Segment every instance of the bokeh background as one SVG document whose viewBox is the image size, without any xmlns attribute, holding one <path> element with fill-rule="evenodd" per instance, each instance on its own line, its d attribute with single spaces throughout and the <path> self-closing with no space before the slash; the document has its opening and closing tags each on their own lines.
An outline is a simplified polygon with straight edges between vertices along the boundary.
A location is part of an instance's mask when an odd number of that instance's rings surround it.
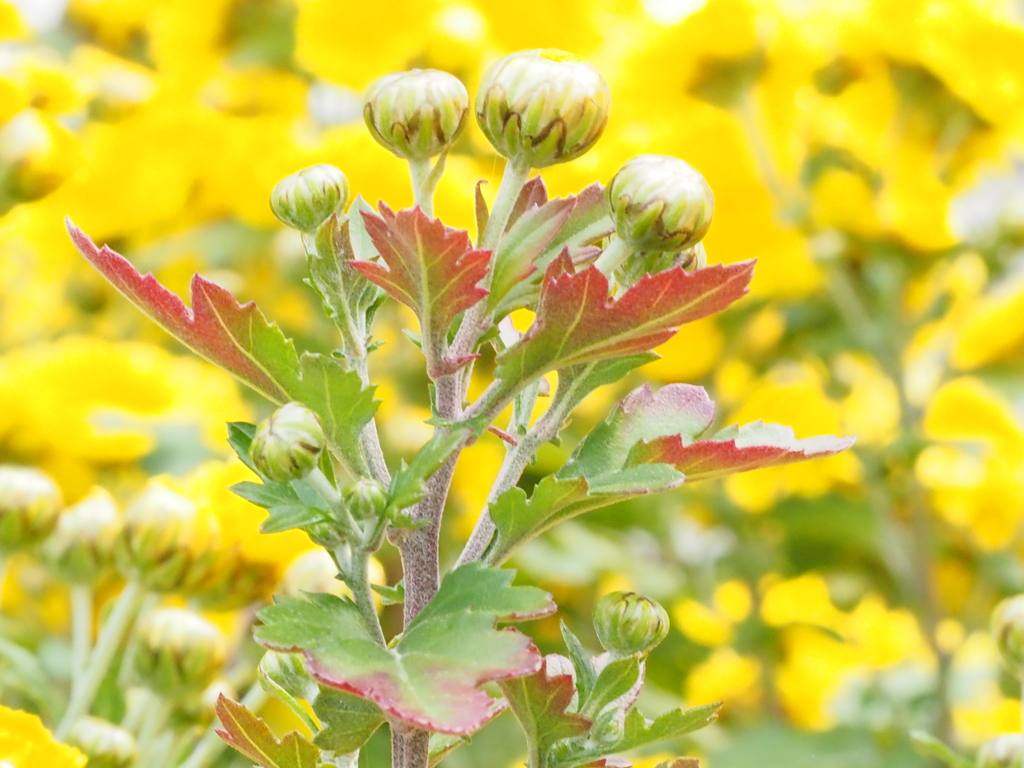
<svg viewBox="0 0 1024 768">
<path fill-rule="evenodd" d="M 703 383 L 718 401 L 722 423 L 762 419 L 794 425 L 798 434 L 856 434 L 855 450 L 826 460 L 745 474 L 583 516 L 525 548 L 514 563 L 523 575 L 553 591 L 570 626 L 594 648 L 588 611 L 607 590 L 635 587 L 666 604 L 674 630 L 651 659 L 645 711 L 724 699 L 723 718 L 690 745 L 711 768 L 915 766 L 906 732 L 919 727 L 970 748 L 992 734 L 1020 728 L 1021 707 L 986 629 L 991 606 L 1024 586 L 1024 10 L 1012 0 L 386 0 L 0 0 L 0 461 L 37 465 L 54 477 L 72 502 L 100 483 L 122 498 L 162 472 L 204 505 L 235 552 L 269 571 L 281 571 L 310 544 L 301 534 L 258 535 L 263 513 L 223 490 L 247 471 L 228 459 L 223 422 L 261 417 L 268 406 L 168 339 L 86 267 L 64 234 L 65 216 L 181 293 L 197 269 L 259 305 L 304 347 L 328 351 L 338 343 L 302 278 L 305 258 L 297 235 L 276 223 L 266 201 L 277 179 L 320 161 L 340 167 L 363 198 L 406 207 L 413 199 L 405 165 L 374 143 L 361 122 L 361 90 L 382 74 L 415 66 L 450 70 L 473 91 L 485 65 L 513 49 L 558 46 L 593 62 L 610 82 L 614 105 L 607 133 L 589 155 L 543 174 L 555 195 L 607 180 L 630 156 L 651 152 L 681 156 L 703 172 L 717 195 L 716 219 L 705 241 L 710 262 L 759 259 L 751 296 L 724 315 L 688 325 L 618 391 L 601 391 L 586 401 L 561 446 L 546 446 L 527 481 L 559 466 L 575 442 L 627 388 L 642 381 Z M 370 362 L 380 387 L 383 440 L 392 456 L 409 453 L 429 436 L 426 384 L 418 352 L 400 332 L 415 321 L 392 306 L 375 327 L 385 345 Z M 438 191 L 437 210 L 448 224 L 473 230 L 473 184 L 482 177 L 494 190 L 502 165 L 474 126 L 456 147 Z M 67 595 L 28 558 L 13 563 L 3 610 L 56 637 L 67 631 Z M 459 466 L 445 534 L 451 546 L 469 533 L 503 455 L 496 437 L 469 448 Z M 450 758 L 448 765 L 515 765 L 523 756 L 507 715 Z M 544 650 L 558 650 L 557 621 L 536 625 Z M 397 562 L 385 551 L 382 566 L 397 578 Z"/>
</svg>

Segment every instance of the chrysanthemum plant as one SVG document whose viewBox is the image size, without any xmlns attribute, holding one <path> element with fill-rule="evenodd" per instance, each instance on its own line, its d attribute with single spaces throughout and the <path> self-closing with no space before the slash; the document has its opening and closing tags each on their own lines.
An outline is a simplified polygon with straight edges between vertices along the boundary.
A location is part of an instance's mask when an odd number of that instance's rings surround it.
<svg viewBox="0 0 1024 768">
<path fill-rule="evenodd" d="M 470 110 L 465 86 L 445 72 L 416 70 L 384 77 L 367 94 L 363 116 L 378 143 L 409 162 L 416 206 L 402 211 L 349 199 L 348 181 L 338 169 L 321 165 L 298 172 L 275 187 L 270 204 L 279 219 L 303 233 L 311 285 L 340 334 L 340 348 L 332 355 L 301 353 L 259 309 L 197 274 L 192 281 L 191 309 L 150 275 L 142 276 L 126 259 L 68 225 L 77 248 L 119 291 L 178 340 L 282 407 L 262 425 L 230 424 L 230 443 L 256 476 L 234 490 L 269 511 L 265 532 L 300 528 L 331 553 L 352 599 L 323 594 L 278 600 L 260 612 L 255 638 L 273 654 L 261 673 L 278 696 L 299 711 L 303 698 L 317 715 L 313 739 L 294 732 L 279 742 L 254 714 L 225 698 L 218 705 L 223 739 L 264 768 L 346 765 L 380 726 L 390 725 L 394 766 L 426 768 L 508 707 L 525 730 L 531 768 L 628 765 L 618 754 L 686 734 L 714 720 L 717 705 L 669 712 L 649 721 L 634 706 L 643 683 L 646 656 L 667 633 L 667 616 L 654 602 L 634 594 L 613 594 L 600 605 L 595 622 L 605 650 L 595 657 L 565 628 L 566 655 L 542 656 L 528 636 L 513 627 L 557 610 L 542 589 L 512 585 L 514 572 L 503 566 L 520 546 L 565 519 L 627 499 L 667 491 L 696 480 L 837 453 L 852 441 L 828 437 L 797 440 L 790 429 L 761 422 L 710 432 L 716 409 L 703 388 L 680 384 L 635 389 L 579 444 L 561 469 L 541 480 L 528 495 L 517 483 L 541 446 L 557 438 L 576 407 L 590 393 L 658 357 L 653 351 L 685 324 L 724 310 L 747 293 L 754 262 L 708 265 L 700 241 L 711 223 L 713 196 L 702 175 L 680 159 L 647 155 L 628 162 L 605 188 L 595 183 L 573 196 L 551 200 L 535 169 L 573 160 L 590 149 L 605 129 L 610 103 L 609 87 L 593 68 L 559 51 L 518 52 L 501 60 L 485 75 L 474 107 L 479 126 L 507 165 L 490 209 L 477 188 L 477 240 L 433 217 L 432 193 Z M 408 334 L 422 351 L 431 389 L 433 437 L 407 462 L 393 462 L 382 451 L 375 419 L 371 324 L 377 307 L 389 299 L 406 304 L 420 325 Z M 506 443 L 505 458 L 478 522 L 456 562 L 442 571 L 437 544 L 448 492 L 459 453 L 489 429 Z M 389 639 L 382 629 L 367 576 L 367 559 L 386 542 L 399 548 L 404 575 L 401 583 L 377 589 L 387 600 L 404 602 L 404 631 Z M 468 398 L 469 384 L 494 354 L 482 395 Z M 535 313 L 526 333 L 515 330 L 508 316 L 520 308 Z M 544 376 L 558 374 L 551 393 Z"/>
</svg>

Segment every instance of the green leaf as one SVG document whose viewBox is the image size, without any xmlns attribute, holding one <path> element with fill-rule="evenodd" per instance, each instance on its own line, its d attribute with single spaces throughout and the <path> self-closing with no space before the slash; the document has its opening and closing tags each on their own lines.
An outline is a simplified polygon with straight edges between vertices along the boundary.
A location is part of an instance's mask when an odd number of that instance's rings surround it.
<svg viewBox="0 0 1024 768">
<path fill-rule="evenodd" d="M 681 484 L 684 478 L 681 473 L 665 465 L 652 465 L 621 472 L 612 472 L 589 480 L 581 477 L 570 478 L 546 477 L 534 488 L 533 495 L 527 499 L 526 492 L 517 487 L 503 493 L 489 508 L 490 516 L 496 527 L 496 533 L 484 557 L 484 561 L 493 565 L 503 562 L 516 548 L 560 522 L 588 511 L 639 496 L 671 489 Z"/>
<path fill-rule="evenodd" d="M 638 684 L 642 679 L 644 667 L 642 661 L 636 656 L 610 660 L 600 671 L 589 695 L 581 703 L 580 712 L 592 720 L 609 705 L 635 688 L 639 691 Z"/>
<path fill-rule="evenodd" d="M 513 712 L 524 729 L 531 752 L 545 753 L 557 740 L 586 735 L 592 724 L 589 718 L 581 714 L 569 711 L 576 695 L 571 663 L 567 658 L 553 654 L 545 657 L 542 668 L 535 674 L 500 683 L 501 688 Z"/>
<path fill-rule="evenodd" d="M 229 745 L 264 768 L 317 768 L 320 764 L 320 749 L 297 732 L 291 732 L 281 740 L 277 739 L 263 721 L 243 706 L 221 695 L 216 705 L 216 711 L 222 727 L 217 730 L 218 735 Z"/>
<path fill-rule="evenodd" d="M 456 736 L 448 734 L 432 733 L 429 740 L 429 760 L 428 765 L 432 768 L 448 755 L 460 746 L 469 742 L 469 737 L 463 736 Z"/>
<path fill-rule="evenodd" d="M 365 387 L 357 374 L 349 370 L 337 359 L 309 353 L 297 354 L 292 340 L 286 338 L 278 326 L 269 322 L 252 301 L 242 305 L 228 290 L 196 274 L 191 282 L 192 306 L 188 307 L 150 274 L 143 276 L 122 256 L 107 247 L 100 249 L 81 231 L 68 222 L 68 230 L 78 250 L 114 287 L 165 330 L 199 355 L 227 371 L 278 405 L 297 400 L 315 411 L 320 418 L 331 448 L 353 467 L 362 468 L 365 464 L 358 450 L 358 437 L 377 409 L 372 387 Z"/>
<path fill-rule="evenodd" d="M 245 422 L 228 422 L 228 443 L 242 462 L 257 475 L 259 474 L 249 454 L 251 444 L 256 432 L 256 425 Z"/>
<path fill-rule="evenodd" d="M 331 522 L 328 502 L 308 483 L 302 479 L 282 482 L 268 481 L 263 483 L 243 482 L 230 486 L 232 491 L 249 502 L 268 510 L 270 516 L 259 526 L 262 533 L 274 533 L 324 522 Z"/>
<path fill-rule="evenodd" d="M 471 432 L 465 428 L 445 433 L 435 434 L 417 453 L 408 464 L 403 463 L 392 479 L 388 495 L 388 511 L 392 514 L 417 504 L 426 494 L 425 482 L 432 475 L 468 440 Z"/>
<path fill-rule="evenodd" d="M 59 690 L 44 668 L 37 656 L 14 642 L 0 636 L 0 684 L 6 689 L 19 692 L 39 708 L 40 714 L 47 720 L 52 720 L 60 715 L 61 709 L 64 705 L 58 694 Z"/>
<path fill-rule="evenodd" d="M 326 315 L 337 324 L 344 337 L 353 331 L 365 333 L 365 312 L 379 299 L 380 290 L 350 265 L 356 257 L 351 235 L 351 220 L 343 215 L 333 213 L 317 230 L 313 248 L 307 250 L 310 278 L 309 283 L 322 301 Z M 365 228 L 361 228 L 358 236 L 366 236 Z M 358 214 L 359 207 L 353 210 Z"/>
<path fill-rule="evenodd" d="M 592 690 L 597 679 L 597 673 L 591 657 L 586 651 L 579 640 L 571 631 L 565 623 L 561 621 L 561 632 L 576 674 L 576 686 L 581 700 L 586 700 Z"/>
<path fill-rule="evenodd" d="M 385 721 L 385 717 L 378 706 L 371 702 L 353 695 L 332 689 L 321 689 L 313 705 L 313 710 L 323 726 L 313 739 L 314 744 L 322 749 L 332 751 L 338 754 L 349 754 L 362 747 Z"/>
<path fill-rule="evenodd" d="M 512 571 L 488 568 L 472 562 L 446 575 L 436 596 L 413 620 L 393 648 L 383 648 L 365 626 L 353 602 L 328 594 L 311 594 L 303 598 L 282 598 L 258 614 L 262 623 L 254 630 L 258 643 L 282 651 L 304 651 L 310 673 L 322 684 L 374 701 L 387 715 L 431 731 L 460 735 L 472 733 L 500 708 L 500 703 L 478 687 L 484 683 L 533 673 L 542 661 L 530 639 L 512 629 L 496 630 L 495 622 L 536 618 L 555 610 L 548 594 L 533 587 L 511 587 Z"/>
<path fill-rule="evenodd" d="M 401 581 L 393 586 L 387 585 L 371 584 L 371 589 L 376 593 L 381 596 L 384 606 L 403 604 L 405 600 L 405 594 L 404 581 Z"/>
<path fill-rule="evenodd" d="M 922 755 L 934 757 L 942 761 L 952 768 L 975 768 L 975 763 L 957 753 L 941 741 L 927 733 L 920 731 L 913 731 L 910 735 L 915 751 Z"/>
</svg>

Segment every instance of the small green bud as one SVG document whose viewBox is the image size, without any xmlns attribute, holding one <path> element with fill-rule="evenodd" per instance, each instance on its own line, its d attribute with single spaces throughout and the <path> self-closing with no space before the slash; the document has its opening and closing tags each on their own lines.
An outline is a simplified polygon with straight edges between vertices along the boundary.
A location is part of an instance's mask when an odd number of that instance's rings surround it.
<svg viewBox="0 0 1024 768">
<path fill-rule="evenodd" d="M 62 497 L 59 487 L 47 476 L 34 468 L 6 465 L 1 465 L 0 470 L 0 552 L 9 553 L 33 547 L 49 535 L 57 524 L 62 506 Z"/>
<path fill-rule="evenodd" d="M 136 741 L 128 731 L 111 723 L 92 717 L 82 717 L 76 722 L 68 736 L 67 743 L 81 751 L 88 759 L 88 768 L 129 768 L 134 765 L 138 757 Z"/>
<path fill-rule="evenodd" d="M 315 697 L 317 687 L 305 667 L 303 655 L 299 653 L 285 653 L 274 651 L 268 651 L 260 661 L 257 678 L 267 692 L 273 694 L 273 687 L 266 684 L 267 680 L 277 685 L 292 697 L 309 700 Z"/>
<path fill-rule="evenodd" d="M 656 602 L 642 595 L 632 592 L 613 592 L 601 599 L 595 609 L 594 622 L 598 637 L 603 647 L 615 656 L 625 656 L 648 653 L 665 639 L 669 630 L 669 620 L 666 611 Z"/>
<path fill-rule="evenodd" d="M 197 506 L 190 500 L 156 480 L 151 482 L 146 488 L 126 509 L 123 520 L 123 527 L 115 548 L 115 559 L 118 569 L 125 578 L 139 581 L 153 592 L 172 592 L 192 583 L 205 574 L 209 564 L 200 563 L 209 552 L 215 535 L 212 519 L 203 519 Z"/>
<path fill-rule="evenodd" d="M 606 188 L 606 200 L 619 237 L 636 250 L 652 252 L 677 251 L 695 246 L 709 230 L 714 210 L 714 197 L 710 186 L 698 171 L 681 159 L 659 155 L 641 155 L 627 162 L 615 175 Z"/>
<path fill-rule="evenodd" d="M 454 76 L 442 71 L 414 69 L 410 71 L 386 75 L 372 85 L 365 96 L 363 110 L 365 122 L 375 140 L 397 156 L 404 159 L 421 160 L 440 154 L 452 145 L 464 127 L 469 107 L 469 98 L 465 86 Z"/>
<path fill-rule="evenodd" d="M 991 618 L 991 630 L 1007 668 L 1015 677 L 1024 680 L 1024 594 L 1003 600 L 996 608 Z"/>
<path fill-rule="evenodd" d="M 283 223 L 302 232 L 312 233 L 334 213 L 343 211 L 348 201 L 350 192 L 347 178 L 339 169 L 327 164 L 319 164 L 301 170 L 281 180 L 272 191 L 270 203 L 274 215 Z"/>
<path fill-rule="evenodd" d="M 610 108 L 610 91 L 606 82 L 594 67 L 557 48 L 514 52 L 496 62 L 483 77 L 475 106 L 477 120 L 483 132 L 498 153 L 512 160 L 528 163 L 530 167 L 541 168 L 575 159 L 589 150 L 601 136 L 607 124 Z"/>
<path fill-rule="evenodd" d="M 979 750 L 977 758 L 978 768 L 1020 768 L 1024 754 L 1024 736 L 1018 733 L 1009 733 L 995 736 L 984 743 Z"/>
<path fill-rule="evenodd" d="M 62 512 L 55 530 L 41 545 L 39 556 L 57 576 L 69 582 L 79 584 L 90 584 L 99 580 L 113 563 L 115 549 L 122 530 L 122 521 L 120 511 L 113 497 L 101 488 L 96 488 L 88 496 Z"/>
<path fill-rule="evenodd" d="M 160 695 L 176 698 L 201 691 L 211 683 L 223 667 L 226 655 L 225 640 L 219 629 L 197 613 L 181 608 L 158 608 L 145 615 L 140 621 L 138 629 L 138 649 L 136 657 L 136 672 L 143 685 Z"/>
<path fill-rule="evenodd" d="M 358 521 L 378 518 L 382 515 L 387 504 L 387 491 L 378 481 L 367 478 L 363 478 L 352 483 L 344 490 L 344 499 L 353 517 Z"/>
<path fill-rule="evenodd" d="M 282 481 L 304 477 L 315 468 L 325 445 L 325 436 L 319 420 L 314 412 L 297 402 L 292 402 L 283 406 L 258 426 L 250 448 L 250 456 L 259 471 L 272 480 Z"/>
</svg>

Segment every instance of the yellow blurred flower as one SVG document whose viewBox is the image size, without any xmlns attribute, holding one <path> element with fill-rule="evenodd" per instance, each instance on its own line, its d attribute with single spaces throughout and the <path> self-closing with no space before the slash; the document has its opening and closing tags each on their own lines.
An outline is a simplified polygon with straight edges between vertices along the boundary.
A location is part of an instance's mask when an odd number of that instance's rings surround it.
<svg viewBox="0 0 1024 768">
<path fill-rule="evenodd" d="M 0 764 L 5 763 L 15 768 L 84 768 L 87 761 L 86 757 L 75 749 L 56 742 L 37 716 L 0 706 Z"/>
<path fill-rule="evenodd" d="M 717 649 L 704 661 L 693 669 L 687 677 L 684 689 L 684 694 L 687 700 L 696 704 L 701 704 L 719 701 L 724 702 L 726 709 L 750 707 L 757 704 L 762 694 L 761 686 L 762 666 L 756 658 L 739 654 L 731 648 L 723 647 Z"/>
</svg>

